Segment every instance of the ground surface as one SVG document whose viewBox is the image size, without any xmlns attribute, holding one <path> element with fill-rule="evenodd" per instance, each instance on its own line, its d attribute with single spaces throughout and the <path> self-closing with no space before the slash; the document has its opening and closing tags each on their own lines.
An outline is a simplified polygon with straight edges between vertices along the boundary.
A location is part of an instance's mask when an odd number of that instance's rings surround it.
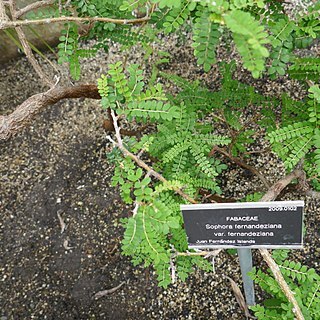
<svg viewBox="0 0 320 320">
<path fill-rule="evenodd" d="M 97 101 L 63 101 L 43 111 L 30 126 L 15 138 L 0 144 L 0 320 L 19 319 L 177 319 L 245 319 L 234 297 L 231 287 L 223 275 L 227 275 L 240 283 L 240 276 L 237 258 L 224 252 L 216 259 L 215 272 L 206 274 L 198 271 L 184 283 L 179 282 L 165 290 L 157 287 L 152 270 L 132 266 L 129 259 L 120 255 L 120 243 L 123 230 L 118 219 L 127 216 L 129 209 L 121 203 L 117 190 L 110 186 L 112 168 L 105 157 L 105 134 L 101 127 L 104 115 Z M 24 58 L 4 67 L 0 76 L 0 114 L 6 114 L 26 98 L 42 90 L 36 77 Z M 320 209 L 319 202 L 292 194 L 286 194 L 283 199 L 302 199 L 307 200 L 305 249 L 296 251 L 296 256 L 319 271 L 319 227 Z M 229 196 L 240 197 L 249 192 L 263 189 L 262 182 L 231 165 L 223 185 Z M 186 52 L 172 50 L 174 60 L 171 68 L 190 78 L 201 77 L 210 87 L 215 87 L 217 75 L 214 69 L 207 76 L 197 73 L 190 50 Z M 285 172 L 274 155 L 261 156 L 254 158 L 255 164 L 273 182 Z M 290 88 L 288 83 L 274 84 L 261 81 L 257 84 L 268 94 L 277 94 L 283 89 L 293 93 L 297 88 Z M 100 56 L 98 61 L 92 61 L 85 74 L 89 74 L 93 79 L 103 72 L 107 60 L 105 56 Z M 92 297 L 99 291 L 115 287 L 122 283 L 121 287 L 113 293 L 99 299 Z M 62 232 L 60 218 L 65 222 L 67 228 Z M 255 259 L 257 264 L 260 259 L 257 253 Z"/>
</svg>

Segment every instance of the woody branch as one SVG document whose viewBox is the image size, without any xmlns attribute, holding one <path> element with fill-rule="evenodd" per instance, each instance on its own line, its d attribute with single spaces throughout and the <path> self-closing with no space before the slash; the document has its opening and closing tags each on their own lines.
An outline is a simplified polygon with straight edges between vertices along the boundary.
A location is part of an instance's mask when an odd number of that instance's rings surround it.
<svg viewBox="0 0 320 320">
<path fill-rule="evenodd" d="M 286 282 L 281 272 L 279 267 L 273 259 L 270 253 L 265 249 L 259 249 L 260 252 L 263 258 L 266 262 L 274 275 L 282 290 L 288 299 L 294 306 L 293 311 L 298 320 L 304 320 L 304 317 L 298 304 L 290 288 Z M 109 135 L 108 139 L 121 150 L 124 155 L 129 157 L 136 162 L 139 166 L 143 168 L 153 176 L 159 180 L 163 182 L 167 181 L 164 177 L 155 171 L 144 162 L 135 155 L 130 152 L 124 147 L 120 133 L 120 129 L 117 122 L 118 119 L 113 110 L 111 110 L 111 114 L 113 119 L 115 131 L 116 139 L 118 141 L 114 141 Z M 298 168 L 292 172 L 292 173 L 276 182 L 275 184 L 271 186 L 261 201 L 271 201 L 275 200 L 280 193 L 293 179 L 302 177 L 303 171 L 299 168 Z M 174 191 L 190 202 L 195 204 L 197 201 L 189 196 L 183 193 L 181 189 L 176 188 Z"/>
<path fill-rule="evenodd" d="M 0 30 L 3 29 L 13 28 L 34 25 L 42 25 L 54 23 L 69 22 L 76 22 L 80 23 L 87 22 L 91 23 L 100 22 L 128 25 L 142 24 L 150 20 L 150 18 L 146 17 L 134 19 L 117 19 L 102 17 L 89 17 L 61 16 L 61 17 L 41 19 L 35 20 L 24 20 L 8 21 L 0 20 Z"/>
<path fill-rule="evenodd" d="M 40 65 L 36 59 L 28 42 L 24 32 L 21 26 L 18 25 L 14 27 L 16 31 L 21 44 L 28 60 L 40 78 L 43 82 L 45 84 L 50 87 L 54 87 L 54 82 L 45 74 Z M 17 21 L 17 18 L 19 14 L 19 10 L 17 8 L 15 0 L 10 0 L 9 2 L 9 6 L 10 12 L 12 19 L 12 21 L 0 21 L 0 29 L 3 24 L 9 23 Z"/>
</svg>

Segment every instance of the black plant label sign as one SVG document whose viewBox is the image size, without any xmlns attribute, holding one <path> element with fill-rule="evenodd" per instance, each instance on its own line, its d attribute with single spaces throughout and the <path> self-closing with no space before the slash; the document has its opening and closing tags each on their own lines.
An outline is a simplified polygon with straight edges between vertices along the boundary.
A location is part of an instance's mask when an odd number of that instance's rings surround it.
<svg viewBox="0 0 320 320">
<path fill-rule="evenodd" d="M 242 203 L 208 204 L 181 205 L 185 228 L 188 240 L 189 248 L 261 248 L 302 248 L 303 244 L 303 217 L 304 201 L 276 201 L 274 202 L 254 202 Z"/>
</svg>

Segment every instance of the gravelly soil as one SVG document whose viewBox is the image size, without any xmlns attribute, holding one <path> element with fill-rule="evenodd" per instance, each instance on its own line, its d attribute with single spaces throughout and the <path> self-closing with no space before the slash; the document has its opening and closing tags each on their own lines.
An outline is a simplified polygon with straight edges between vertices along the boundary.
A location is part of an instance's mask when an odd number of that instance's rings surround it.
<svg viewBox="0 0 320 320">
<path fill-rule="evenodd" d="M 237 258 L 224 252 L 216 259 L 215 272 L 206 274 L 198 271 L 185 283 L 177 283 L 165 290 L 157 287 L 152 270 L 132 266 L 129 259 L 120 255 L 120 243 L 123 230 L 119 224 L 119 218 L 125 217 L 130 209 L 121 204 L 117 190 L 110 186 L 112 170 L 106 159 L 105 134 L 101 127 L 104 115 L 97 101 L 63 101 L 43 111 L 31 125 L 14 139 L 1 143 L 0 164 L 0 319 L 142 319 L 245 319 L 238 306 L 228 282 L 222 275 L 227 275 L 240 282 L 239 268 Z M 25 59 L 21 59 L 4 68 L 0 76 L 0 114 L 7 113 L 26 98 L 42 89 Z M 320 256 L 318 226 L 320 211 L 318 201 L 307 199 L 306 248 L 294 254 L 319 271 L 318 257 Z M 240 170 L 231 166 L 223 185 L 231 196 L 242 196 L 248 192 L 261 189 L 262 185 L 257 179 L 246 175 Z M 197 73 L 189 51 L 176 56 L 173 50 L 177 70 L 190 78 L 199 77 L 214 88 L 217 75 L 213 69 L 208 77 Z M 272 181 L 285 172 L 272 154 L 267 157 L 260 156 L 253 159 L 257 165 Z M 93 79 L 102 72 L 106 62 L 93 61 L 86 71 Z M 93 299 L 96 292 L 118 286 L 120 282 L 124 284 L 117 291 L 99 299 Z M 262 83 L 266 92 L 279 90 L 278 86 L 271 87 Z M 62 233 L 59 215 L 67 225 Z M 286 194 L 286 199 L 296 199 L 298 195 Z M 258 264 L 260 259 L 257 254 L 255 260 Z"/>
</svg>

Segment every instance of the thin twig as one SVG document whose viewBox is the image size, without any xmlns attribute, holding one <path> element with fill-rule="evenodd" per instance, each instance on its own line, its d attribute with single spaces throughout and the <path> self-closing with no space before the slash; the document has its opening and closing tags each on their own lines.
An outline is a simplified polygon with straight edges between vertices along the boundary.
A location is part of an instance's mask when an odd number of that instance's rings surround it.
<svg viewBox="0 0 320 320">
<path fill-rule="evenodd" d="M 215 274 L 215 258 L 222 250 L 223 249 L 218 249 L 211 251 L 202 251 L 200 250 L 196 252 L 188 252 L 190 251 L 182 252 L 177 252 L 173 245 L 169 245 L 171 246 L 172 253 L 170 259 L 170 267 L 171 273 L 172 283 L 174 283 L 175 277 L 175 271 L 176 271 L 174 263 L 176 257 L 179 256 L 202 256 L 206 259 L 207 258 L 211 258 L 212 260 L 212 269 Z"/>
<path fill-rule="evenodd" d="M 271 150 L 271 148 L 269 147 L 266 148 L 261 150 L 257 150 L 249 151 L 244 152 L 244 154 L 259 154 L 267 152 L 270 152 Z"/>
<path fill-rule="evenodd" d="M 50 87 L 54 87 L 54 82 L 44 73 L 40 65 L 36 59 L 28 42 L 24 32 L 21 26 L 16 26 L 15 29 L 17 33 L 18 37 L 28 60 L 40 78 L 44 83 Z M 13 20 L 12 22 L 15 22 L 18 16 L 17 17 L 18 12 L 16 8 L 16 4 L 15 1 L 11 0 L 9 6 L 11 15 Z M 4 23 L 8 23 L 10 22 L 6 22 Z M 0 27 L 1 29 L 1 25 L 0 23 Z"/>
<path fill-rule="evenodd" d="M 170 260 L 170 264 L 171 278 L 171 282 L 173 285 L 176 281 L 176 271 L 175 260 L 175 256 L 171 255 Z"/>
<path fill-rule="evenodd" d="M 121 128 L 121 132 L 120 130 L 121 135 L 126 136 L 135 136 L 137 137 L 142 134 L 140 133 L 143 131 L 149 126 L 147 125 L 143 126 L 142 126 L 136 130 L 128 130 Z M 112 120 L 108 119 L 106 119 L 103 121 L 103 125 L 102 125 L 105 131 L 107 131 L 114 132 L 114 128 Z"/>
<path fill-rule="evenodd" d="M 190 252 L 175 252 L 175 255 L 178 256 L 204 256 L 206 258 L 216 256 L 223 250 L 221 249 L 217 249 L 212 251 L 208 251 Z"/>
<path fill-rule="evenodd" d="M 133 19 L 117 19 L 102 17 L 78 17 L 70 16 L 66 17 L 62 16 L 63 17 L 49 18 L 34 20 L 27 20 L 5 21 L 0 21 L 0 30 L 3 29 L 13 28 L 31 25 L 42 25 L 54 23 L 65 22 L 90 22 L 88 23 L 100 22 L 111 23 L 125 25 L 131 25 L 145 23 L 151 19 L 148 17 Z"/>
<path fill-rule="evenodd" d="M 307 192 L 306 190 L 306 195 L 312 197 L 314 199 L 320 199 L 320 193 L 319 191 L 309 190 Z"/>
<path fill-rule="evenodd" d="M 16 15 L 15 16 L 17 19 L 21 17 L 23 15 L 33 10 L 39 9 L 39 8 L 51 5 L 55 3 L 55 1 L 53 0 L 44 0 L 42 1 L 37 1 L 28 5 L 23 8 L 16 11 Z"/>
<path fill-rule="evenodd" d="M 21 27 L 16 27 L 15 29 L 16 31 L 27 58 L 30 63 L 31 64 L 38 75 L 43 82 L 50 87 L 54 87 L 54 82 L 44 73 L 40 65 L 37 61 L 32 51 L 24 33 Z"/>
<path fill-rule="evenodd" d="M 63 246 L 65 250 L 70 250 L 74 247 L 70 246 L 69 245 L 69 239 L 68 238 L 63 241 Z"/>
<path fill-rule="evenodd" d="M 67 0 L 63 7 L 64 8 L 68 8 L 66 7 L 70 6 L 71 0 Z"/>
<path fill-rule="evenodd" d="M 242 160 L 233 156 L 225 150 L 224 149 L 217 146 L 214 146 L 209 155 L 211 155 L 212 156 L 216 151 L 223 155 L 236 164 L 241 167 L 247 170 L 248 170 L 257 176 L 264 184 L 267 188 L 270 188 L 270 184 L 266 178 L 255 168 L 246 163 Z"/>
<path fill-rule="evenodd" d="M 153 176 L 157 179 L 164 183 L 168 183 L 168 182 L 162 175 L 157 172 L 143 161 L 124 147 L 120 133 L 120 128 L 118 125 L 117 121 L 117 117 L 114 112 L 115 111 L 111 110 L 111 114 L 113 121 L 115 131 L 116 139 L 118 141 L 114 141 L 110 136 L 107 136 L 108 140 L 110 141 L 120 149 L 124 155 L 129 157 L 130 158 L 135 162 L 142 168 L 146 170 L 149 174 Z M 191 203 L 195 204 L 198 202 L 182 191 L 180 188 L 174 187 L 173 190 L 185 199 Z"/>
<path fill-rule="evenodd" d="M 59 211 L 58 210 L 57 215 L 60 225 L 61 229 L 61 234 L 65 231 L 66 227 L 66 225 Z"/>
<path fill-rule="evenodd" d="M 310 80 L 306 80 L 307 83 L 310 87 L 314 85 L 315 83 L 314 82 Z"/>
<path fill-rule="evenodd" d="M 61 0 L 58 0 L 58 7 L 59 13 L 61 16 L 62 12 L 62 4 Z"/>
<path fill-rule="evenodd" d="M 206 253 L 205 258 L 209 258 L 210 257 L 214 258 L 223 250 L 221 249 L 215 249 L 217 250 L 207 252 L 207 255 Z"/>
<path fill-rule="evenodd" d="M 125 282 L 121 282 L 118 286 L 115 287 L 110 289 L 97 292 L 94 296 L 95 299 L 98 299 L 106 295 L 111 294 L 118 290 L 119 289 L 125 284 Z"/>
<path fill-rule="evenodd" d="M 250 314 L 246 301 L 239 287 L 235 281 L 229 277 L 227 276 L 225 276 L 229 281 L 231 285 L 231 287 L 233 291 L 237 302 L 244 313 L 246 317 L 246 319 L 251 318 L 253 318 Z"/>
<path fill-rule="evenodd" d="M 137 215 L 139 208 L 139 203 L 137 202 L 135 202 L 135 204 L 134 208 L 132 212 L 133 212 L 133 216 L 132 214 L 133 217 Z"/>
<path fill-rule="evenodd" d="M 231 198 L 225 198 L 220 196 L 216 194 L 212 194 L 208 193 L 209 192 L 204 189 L 200 189 L 199 194 L 202 195 L 204 200 L 205 200 L 209 199 L 211 202 L 218 203 L 230 203 L 237 202 L 241 199 Z"/>
</svg>

